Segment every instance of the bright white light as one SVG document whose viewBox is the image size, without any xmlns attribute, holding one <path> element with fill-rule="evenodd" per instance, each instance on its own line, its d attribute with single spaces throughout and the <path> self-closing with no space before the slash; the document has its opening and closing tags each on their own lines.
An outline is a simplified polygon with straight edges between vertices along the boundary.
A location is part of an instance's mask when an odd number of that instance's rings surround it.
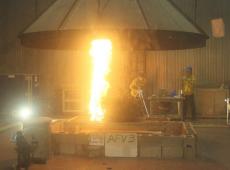
<svg viewBox="0 0 230 170">
<path fill-rule="evenodd" d="M 32 113 L 32 109 L 28 107 L 24 107 L 19 110 L 19 114 L 20 118 L 24 120 L 28 119 L 31 115 Z"/>
</svg>

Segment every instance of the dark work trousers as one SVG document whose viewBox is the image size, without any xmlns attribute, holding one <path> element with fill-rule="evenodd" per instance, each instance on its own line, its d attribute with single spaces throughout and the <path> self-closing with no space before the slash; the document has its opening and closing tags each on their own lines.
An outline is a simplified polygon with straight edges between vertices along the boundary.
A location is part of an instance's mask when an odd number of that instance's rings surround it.
<svg viewBox="0 0 230 170">
<path fill-rule="evenodd" d="M 188 115 L 189 107 L 191 108 L 192 120 L 195 120 L 196 116 L 195 104 L 194 100 L 194 96 L 193 94 L 191 95 L 186 95 L 184 96 L 185 100 L 184 98 L 183 109 L 183 120 L 187 119 L 186 118 L 187 113 Z"/>
</svg>

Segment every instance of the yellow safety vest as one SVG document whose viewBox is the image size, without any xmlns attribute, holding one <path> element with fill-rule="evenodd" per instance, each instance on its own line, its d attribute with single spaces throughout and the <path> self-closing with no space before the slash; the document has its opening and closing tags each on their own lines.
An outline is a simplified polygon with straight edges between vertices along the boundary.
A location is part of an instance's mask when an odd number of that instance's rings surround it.
<svg viewBox="0 0 230 170">
<path fill-rule="evenodd" d="M 182 90 L 184 95 L 192 95 L 194 92 L 194 84 L 195 80 L 194 76 L 191 76 L 187 77 L 183 77 L 183 85 Z"/>
</svg>

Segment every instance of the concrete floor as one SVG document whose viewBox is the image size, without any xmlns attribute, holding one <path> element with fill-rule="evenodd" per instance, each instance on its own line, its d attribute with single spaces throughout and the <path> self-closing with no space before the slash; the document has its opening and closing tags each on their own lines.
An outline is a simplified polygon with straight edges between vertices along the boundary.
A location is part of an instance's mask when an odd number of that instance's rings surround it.
<svg viewBox="0 0 230 170">
<path fill-rule="evenodd" d="M 192 161 L 184 160 L 164 160 L 144 159 L 110 158 L 103 158 L 99 159 L 78 157 L 70 156 L 56 156 L 52 158 L 45 164 L 35 164 L 30 167 L 30 170 L 185 170 L 230 170 L 230 128 L 224 124 L 219 123 L 215 125 L 215 120 L 210 124 L 199 122 L 195 124 L 195 128 L 198 133 L 198 155 L 197 159 Z M 16 158 L 16 154 L 14 150 L 14 145 L 10 142 L 10 138 L 15 131 L 19 128 L 16 125 L 15 128 L 10 128 L 6 130 L 0 132 L 0 170 L 10 170 L 10 166 L 14 163 Z"/>
<path fill-rule="evenodd" d="M 223 165 L 230 170 L 230 127 L 214 127 L 204 128 L 206 127 L 200 128 L 196 127 L 196 129 L 198 133 L 198 158 L 206 159 L 214 161 L 219 163 Z"/>
<path fill-rule="evenodd" d="M 11 142 L 11 138 L 14 133 L 17 129 L 19 127 L 15 126 L 14 128 L 10 128 L 6 130 L 3 126 L 1 126 L 0 137 L 0 170 L 10 170 L 10 166 L 11 166 L 16 163 L 16 158 L 15 145 Z"/>
<path fill-rule="evenodd" d="M 123 158 L 108 158 L 110 159 L 103 158 L 99 159 L 87 158 L 67 157 L 60 156 L 62 157 L 56 157 L 52 159 L 48 162 L 48 166 L 46 165 L 33 165 L 30 170 L 228 170 L 221 165 L 220 164 L 209 161 L 203 161 L 198 160 L 194 161 L 178 160 L 165 160 L 143 159 L 139 159 L 135 158 L 131 159 Z"/>
</svg>

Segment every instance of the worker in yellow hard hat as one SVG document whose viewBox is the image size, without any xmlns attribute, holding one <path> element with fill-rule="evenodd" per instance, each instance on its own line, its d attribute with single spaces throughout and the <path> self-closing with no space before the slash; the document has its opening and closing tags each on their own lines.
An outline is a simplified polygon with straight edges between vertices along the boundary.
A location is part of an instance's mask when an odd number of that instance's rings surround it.
<svg viewBox="0 0 230 170">
<path fill-rule="evenodd" d="M 182 80 L 182 94 L 185 99 L 184 98 L 183 109 L 183 121 L 186 117 L 186 115 L 188 111 L 188 107 L 190 107 L 191 108 L 192 120 L 195 120 L 196 116 L 194 97 L 194 92 L 195 78 L 192 72 L 192 67 L 189 66 L 184 69 L 184 74 Z"/>
</svg>

